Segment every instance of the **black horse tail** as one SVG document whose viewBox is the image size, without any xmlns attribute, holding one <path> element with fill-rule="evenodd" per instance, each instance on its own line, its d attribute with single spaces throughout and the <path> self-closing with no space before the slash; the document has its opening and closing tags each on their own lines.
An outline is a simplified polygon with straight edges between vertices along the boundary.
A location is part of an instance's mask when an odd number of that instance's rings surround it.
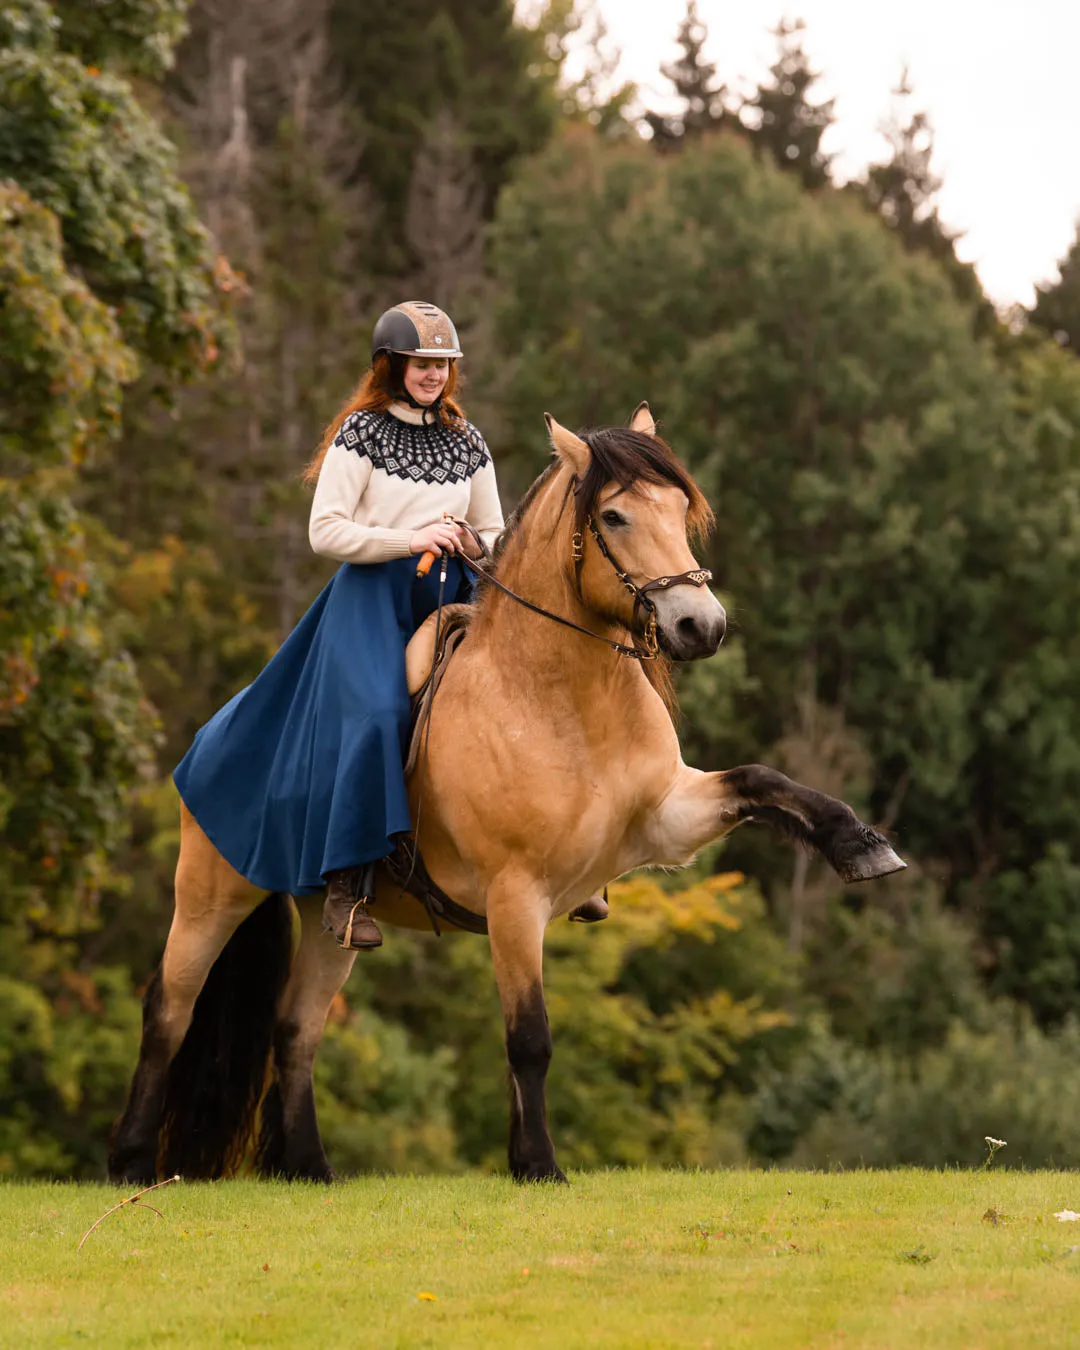
<svg viewBox="0 0 1080 1350">
<path fill-rule="evenodd" d="M 211 969 L 196 1003 L 191 1026 L 169 1069 L 164 1100 L 158 1174 L 214 1179 L 235 1173 L 255 1144 L 258 1111 L 270 1077 L 276 1009 L 291 967 L 293 942 L 293 905 L 288 895 L 273 893 L 239 926 Z"/>
</svg>

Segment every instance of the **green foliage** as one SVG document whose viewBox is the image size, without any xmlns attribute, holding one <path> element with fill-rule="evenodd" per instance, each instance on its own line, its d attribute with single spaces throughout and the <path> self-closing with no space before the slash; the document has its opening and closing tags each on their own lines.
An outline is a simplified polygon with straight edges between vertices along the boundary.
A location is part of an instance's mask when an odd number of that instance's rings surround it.
<svg viewBox="0 0 1080 1350">
<path fill-rule="evenodd" d="M 891 149 L 889 160 L 870 165 L 865 182 L 858 186 L 868 203 L 911 251 L 920 251 L 940 262 L 959 299 L 975 308 L 978 332 L 990 333 L 998 326 L 994 309 L 984 295 L 973 265 L 959 261 L 954 247 L 959 237 L 949 231 L 940 218 L 935 200 L 943 181 L 932 171 L 933 127 L 925 110 L 911 111 L 912 90 L 906 68 L 893 94 L 897 104 L 880 129 Z"/>
<path fill-rule="evenodd" d="M 463 131 L 483 185 L 485 213 L 489 213 L 515 159 L 542 147 L 558 116 L 557 72 L 543 43 L 547 34 L 515 23 L 512 0 L 371 0 L 362 6 L 339 0 L 333 6 L 332 43 L 350 100 L 354 104 L 364 145 L 363 174 L 384 209 L 377 247 L 371 265 L 382 274 L 400 269 L 409 261 L 402 247 L 404 213 L 411 171 L 426 131 L 441 111 L 448 111 Z"/>
<path fill-rule="evenodd" d="M 994 984 L 997 991 L 1031 1005 L 1045 1021 L 1055 1022 L 1080 1014 L 1080 869 L 1064 843 L 1051 843 L 1047 852 L 1028 873 L 1013 869 L 1002 870 L 982 888 L 986 930 L 998 944 L 998 961 Z"/>
<path fill-rule="evenodd" d="M 32 50 L 50 50 L 55 44 L 59 20 L 55 12 L 55 6 L 47 0 L 12 0 L 0 9 L 0 48 L 26 48 Z"/>
<path fill-rule="evenodd" d="M 1074 361 L 1048 344 L 1030 344 L 1002 359 L 973 339 L 971 317 L 933 262 L 906 254 L 884 228 L 841 193 L 807 194 L 732 138 L 708 138 L 667 158 L 577 135 L 554 144 L 505 194 L 492 241 L 503 349 L 514 351 L 503 403 L 526 479 L 542 461 L 544 433 L 535 409 L 548 407 L 569 424 L 617 423 L 645 395 L 719 511 L 718 536 L 708 559 L 731 605 L 748 658 L 734 726 L 720 720 L 735 705 L 722 698 L 712 726 L 698 704 L 689 738 L 717 757 L 724 751 L 761 759 L 799 724 L 800 698 L 839 710 L 870 756 L 869 809 L 894 819 L 902 845 L 919 857 L 943 859 L 949 898 L 980 914 L 982 886 L 1004 862 L 1029 878 L 1055 844 L 1080 857 L 1080 831 L 1069 805 L 1080 792 L 1080 709 L 1068 683 L 1080 660 L 1072 613 L 1080 586 L 1080 408 Z M 1009 962 L 1012 939 L 1001 908 L 986 935 L 992 961 Z M 1038 1005 L 1042 1018 L 1061 1012 L 1057 995 Z M 738 837 L 729 856 L 736 864 L 748 855 Z"/>
<path fill-rule="evenodd" d="M 112 312 L 78 277 L 67 270 L 57 218 L 13 184 L 0 184 L 0 465 L 20 471 L 50 463 L 76 463 L 101 442 L 118 431 L 122 386 L 135 377 L 136 356 L 124 343 Z"/>
<path fill-rule="evenodd" d="M 1057 280 L 1036 286 L 1036 300 L 1030 315 L 1032 323 L 1075 353 L 1080 351 L 1080 225 L 1068 251 L 1059 263 Z"/>
<path fill-rule="evenodd" d="M 406 1031 L 367 1008 L 361 1017 L 328 1027 L 316 1066 L 316 1095 L 321 1131 L 335 1170 L 341 1173 L 376 1171 L 407 1173 L 457 1170 L 460 1166 L 449 1099 L 455 1083 L 452 1051 L 444 1046 L 431 1049 L 411 1046 Z"/>
<path fill-rule="evenodd" d="M 823 154 L 819 144 L 834 119 L 834 100 L 812 103 L 809 93 L 820 76 L 812 70 L 801 40 L 806 25 L 801 21 L 792 22 L 785 19 L 773 30 L 779 47 L 776 61 L 770 69 L 771 81 L 761 86 L 743 106 L 749 115 L 741 114 L 744 124 L 750 127 L 752 141 L 758 149 L 768 154 L 779 168 L 796 173 L 806 188 L 820 188 L 828 182 L 830 157 Z"/>
<path fill-rule="evenodd" d="M 49 56 L 59 49 L 74 55 L 87 65 L 116 65 L 133 73 L 150 76 L 160 76 L 171 64 L 173 47 L 183 34 L 189 0 L 7 0 L 0 14 L 0 47 L 30 49 Z"/>
<path fill-rule="evenodd" d="M 688 0 L 687 9 L 678 31 L 677 41 L 682 53 L 676 61 L 661 65 L 661 73 L 672 85 L 681 105 L 676 115 L 672 116 L 646 111 L 645 121 L 652 134 L 653 144 L 661 151 L 671 150 L 732 120 L 725 107 L 726 87 L 716 80 L 716 66 L 704 57 L 708 30 L 700 18 L 696 0 Z"/>
<path fill-rule="evenodd" d="M 59 44 L 78 55 L 84 62 L 101 66 L 114 64 L 135 73 L 158 77 L 171 66 L 173 49 L 184 33 L 190 0 L 51 0 L 60 21 Z"/>
<path fill-rule="evenodd" d="M 125 971 L 100 969 L 89 975 L 70 968 L 60 973 L 50 997 L 31 981 L 0 974 L 0 1177 L 54 1176 L 95 1177 L 103 1173 L 107 1132 L 116 1114 L 116 1102 L 125 1089 L 139 1037 L 139 1008 Z"/>
<path fill-rule="evenodd" d="M 0 16 L 0 754 L 0 1172 L 20 1175 L 101 1173 L 107 1131 L 123 1093 L 138 1040 L 138 1007 L 127 970 L 94 965 L 77 946 L 98 923 L 101 888 L 113 880 L 108 858 L 129 835 L 129 795 L 150 771 L 157 726 L 111 612 L 101 565 L 116 550 L 100 527 L 81 520 L 71 502 L 88 463 L 102 465 L 119 428 L 124 390 L 142 371 L 161 386 L 214 365 L 231 331 L 220 300 L 232 281 L 228 266 L 215 256 L 175 170 L 173 150 L 116 70 L 160 72 L 182 27 L 184 5 L 175 0 L 114 0 L 46 5 L 36 0 L 15 0 Z"/>
<path fill-rule="evenodd" d="M 187 191 L 177 177 L 174 151 L 152 119 L 143 111 L 122 79 L 54 49 L 43 37 L 34 47 L 18 46 L 0 52 L 0 178 L 14 180 L 36 203 L 56 213 L 63 232 L 65 259 L 117 321 L 125 342 L 145 360 L 170 367 L 179 376 L 191 375 L 215 363 L 230 331 L 221 316 L 219 283 L 228 273 L 223 262 L 216 270 L 207 235 L 195 216 Z"/>
<path fill-rule="evenodd" d="M 833 897 L 813 929 L 805 951 L 803 993 L 828 1011 L 833 1032 L 846 1042 L 869 1049 L 886 1049 L 902 1056 L 914 1056 L 922 1049 L 942 1044 L 956 1023 L 985 1029 L 990 1019 L 990 1006 L 982 980 L 974 933 L 955 914 L 943 909 L 934 888 L 917 874 L 910 883 L 905 876 L 890 884 L 888 897 L 863 898 L 857 906 Z"/>
<path fill-rule="evenodd" d="M 1080 1028 L 1072 1021 L 1053 1034 L 1039 1031 L 1024 1012 L 1001 1005 L 988 1028 L 979 1029 L 955 1023 L 944 1044 L 908 1059 L 886 1051 L 875 1056 L 818 1030 L 801 1057 L 785 1073 L 765 1082 L 754 1106 L 750 1143 L 764 1156 L 800 1167 L 919 1166 L 978 1166 L 986 1157 L 985 1135 L 1006 1139 L 1007 1147 L 996 1155 L 994 1167 L 1075 1167 L 1080 1159 L 1080 1096 L 1073 1071 L 1080 1046 Z"/>
<path fill-rule="evenodd" d="M 28 925 L 41 932 L 70 931 L 88 916 L 106 853 L 126 831 L 126 794 L 146 766 L 153 725 L 128 656 L 112 647 L 102 629 L 100 583 L 86 559 L 82 534 L 58 484 L 20 487 L 0 480 L 0 841 L 0 920 L 6 927 L 4 966 L 18 970 L 22 952 L 15 935 Z"/>
</svg>

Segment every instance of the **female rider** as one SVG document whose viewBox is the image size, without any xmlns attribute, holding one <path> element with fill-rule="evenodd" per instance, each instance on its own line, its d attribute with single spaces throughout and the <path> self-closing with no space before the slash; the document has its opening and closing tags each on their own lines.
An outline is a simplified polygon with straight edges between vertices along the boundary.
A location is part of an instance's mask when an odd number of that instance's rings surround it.
<svg viewBox="0 0 1080 1350">
<path fill-rule="evenodd" d="M 381 945 L 381 933 L 366 908 L 373 896 L 374 863 L 393 850 L 393 836 L 411 830 L 403 767 L 409 712 L 403 653 L 412 634 L 437 605 L 439 569 L 417 577 L 417 554 L 476 553 L 471 536 L 444 516 L 467 520 L 489 544 L 503 525 L 491 453 L 454 398 L 460 352 L 454 324 L 435 305 L 413 301 L 388 309 L 374 327 L 372 366 L 326 432 L 304 478 L 316 484 L 308 532 L 313 550 L 343 564 L 265 669 L 202 728 L 174 776 L 182 799 L 212 843 L 236 870 L 261 889 L 303 895 L 327 889 L 323 920 L 342 946 L 365 950 Z M 471 584 L 461 561 L 449 558 L 445 602 L 468 598 Z"/>
</svg>

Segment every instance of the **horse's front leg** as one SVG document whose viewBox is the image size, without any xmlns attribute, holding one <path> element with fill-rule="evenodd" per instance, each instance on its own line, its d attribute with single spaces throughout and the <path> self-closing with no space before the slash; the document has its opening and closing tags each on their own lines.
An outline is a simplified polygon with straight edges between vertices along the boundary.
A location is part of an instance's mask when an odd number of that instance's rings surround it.
<svg viewBox="0 0 1080 1350">
<path fill-rule="evenodd" d="M 557 1162 L 546 1119 L 545 1082 L 552 1053 L 552 1043 L 543 994 L 542 975 L 543 934 L 550 915 L 550 905 L 540 889 L 501 881 L 488 894 L 487 911 L 492 957 L 506 1025 L 506 1044 L 510 1084 L 510 1121 L 509 1166 L 512 1176 L 518 1181 L 567 1181 Z"/>
<path fill-rule="evenodd" d="M 300 920 L 300 940 L 278 1008 L 274 1038 L 274 1077 L 262 1106 L 262 1125 L 256 1160 L 261 1173 L 291 1179 L 331 1181 L 334 1176 L 323 1147 L 318 1126 L 314 1095 L 313 1066 L 332 1002 L 344 984 L 356 959 L 355 950 L 342 950 L 322 928 L 322 895 L 299 898 L 295 901 Z"/>
<path fill-rule="evenodd" d="M 656 814 L 650 844 L 657 854 L 649 860 L 656 863 L 683 863 L 705 844 L 721 837 L 746 821 L 768 824 L 789 839 L 803 843 L 822 856 L 847 884 L 884 876 L 907 867 L 884 836 L 862 822 L 844 802 L 797 783 L 776 770 L 760 765 L 748 765 L 709 775 L 686 767 Z"/>
</svg>

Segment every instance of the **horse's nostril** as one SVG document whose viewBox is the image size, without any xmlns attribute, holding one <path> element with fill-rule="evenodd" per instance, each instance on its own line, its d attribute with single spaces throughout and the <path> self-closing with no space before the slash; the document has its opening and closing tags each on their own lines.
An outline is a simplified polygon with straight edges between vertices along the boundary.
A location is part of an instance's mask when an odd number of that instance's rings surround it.
<svg viewBox="0 0 1080 1350">
<path fill-rule="evenodd" d="M 691 616 L 685 616 L 677 621 L 676 628 L 680 636 L 687 639 L 694 639 L 698 637 L 700 630 L 696 619 Z"/>
</svg>

